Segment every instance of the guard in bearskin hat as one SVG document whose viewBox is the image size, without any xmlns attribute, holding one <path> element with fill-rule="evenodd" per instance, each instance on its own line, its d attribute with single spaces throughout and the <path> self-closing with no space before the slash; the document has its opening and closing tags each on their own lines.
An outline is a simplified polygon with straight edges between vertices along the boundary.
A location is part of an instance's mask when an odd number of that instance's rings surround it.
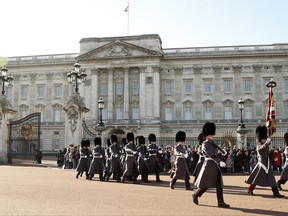
<svg viewBox="0 0 288 216">
<path fill-rule="evenodd" d="M 100 137 L 96 137 L 94 140 L 95 148 L 94 148 L 92 153 L 93 157 L 91 164 L 90 162 L 90 167 L 88 172 L 89 176 L 89 178 L 91 181 L 94 175 L 95 174 L 99 174 L 99 180 L 102 181 L 103 181 L 103 177 L 104 165 L 105 152 L 102 146 L 101 138 Z"/>
<path fill-rule="evenodd" d="M 123 169 L 125 169 L 121 178 L 121 182 L 124 183 L 126 177 L 132 177 L 132 180 L 134 184 L 138 183 L 137 178 L 138 176 L 137 163 L 136 159 L 137 155 L 137 150 L 136 146 L 134 142 L 134 135 L 132 132 L 128 132 L 126 136 L 127 143 L 124 148 L 126 155 L 126 156 Z"/>
<path fill-rule="evenodd" d="M 281 190 L 282 190 L 281 184 L 283 184 L 283 185 L 287 182 L 288 178 L 288 133 L 285 133 L 284 135 L 284 139 L 286 146 L 285 151 L 284 149 L 284 154 L 286 159 L 286 163 L 285 161 L 284 165 L 281 175 L 280 180 L 278 180 L 277 185 L 278 189 Z"/>
<path fill-rule="evenodd" d="M 121 154 L 121 150 L 118 144 L 118 139 L 116 135 L 114 134 L 113 133 L 110 137 L 110 142 L 111 144 L 109 148 L 110 158 L 109 157 L 110 163 L 110 167 L 109 171 L 105 177 L 105 181 L 109 181 L 110 176 L 113 174 L 118 182 L 120 182 L 121 174 L 121 165 L 120 160 Z"/>
<path fill-rule="evenodd" d="M 172 179 L 170 183 L 170 188 L 173 189 L 176 182 L 179 179 L 185 180 L 185 182 L 186 190 L 190 190 L 192 189 L 190 185 L 189 179 L 190 179 L 189 173 L 186 161 L 186 158 L 188 158 L 188 152 L 186 146 L 185 147 L 186 133 L 183 131 L 178 131 L 176 134 L 175 141 L 176 139 L 176 146 L 174 150 L 174 154 L 176 157 L 173 169 L 174 171 L 172 175 L 169 176 L 172 178 Z"/>
<path fill-rule="evenodd" d="M 205 160 L 204 153 L 203 155 L 202 148 L 202 144 L 205 140 L 202 133 L 201 132 L 198 136 L 198 146 L 196 148 L 197 153 L 199 156 L 198 162 L 197 163 L 193 172 L 193 173 L 194 178 L 195 176 L 193 184 L 194 183 L 195 183 L 199 174 L 203 164 Z"/>
<path fill-rule="evenodd" d="M 214 141 L 214 137 L 216 130 L 216 125 L 210 122 L 206 122 L 203 126 L 202 130 L 202 134 L 205 139 L 202 145 L 202 151 L 205 158 L 204 162 L 201 169 L 196 181 L 195 184 L 198 188 L 195 193 L 192 193 L 193 202 L 198 206 L 198 198 L 202 196 L 206 192 L 208 188 L 216 188 L 218 207 L 224 208 L 228 208 L 231 206 L 224 202 L 223 193 L 223 182 L 221 170 L 219 164 L 221 160 L 216 157 L 219 149 L 224 155 L 225 151 L 220 148 Z"/>
<path fill-rule="evenodd" d="M 88 171 L 90 167 L 90 165 L 92 153 L 90 149 L 90 140 L 83 140 L 81 141 L 80 158 L 76 169 L 77 173 L 76 178 L 78 178 L 80 174 L 81 174 L 82 177 L 82 174 L 84 171 L 86 175 L 86 179 L 88 179 L 89 178 Z"/>
<path fill-rule="evenodd" d="M 149 144 L 147 148 L 148 156 L 148 163 L 149 173 L 155 173 L 156 177 L 156 182 L 162 182 L 162 180 L 160 180 L 161 165 L 160 166 L 159 156 L 162 155 L 162 150 L 157 147 L 156 142 L 156 135 L 154 134 L 149 134 L 148 138 Z"/>
<path fill-rule="evenodd" d="M 273 167 L 269 157 L 269 147 L 271 143 L 271 139 L 267 137 L 267 130 L 266 126 L 262 125 L 263 126 L 259 125 L 256 129 L 256 139 L 258 143 L 257 148 L 257 154 L 258 162 L 245 182 L 250 185 L 247 191 L 249 195 L 253 196 L 254 195 L 253 190 L 255 189 L 256 185 L 263 186 L 269 186 L 271 187 L 273 192 L 273 196 L 277 198 L 282 198 L 285 196 L 280 194 L 277 185 L 273 171 Z"/>
<path fill-rule="evenodd" d="M 137 139 L 138 148 L 137 146 L 138 157 L 137 160 L 139 174 L 141 174 L 141 180 L 146 183 L 150 183 L 150 181 L 148 181 L 148 168 L 147 159 L 148 161 L 147 149 L 145 145 L 145 140 L 144 136 L 138 136 Z"/>
</svg>

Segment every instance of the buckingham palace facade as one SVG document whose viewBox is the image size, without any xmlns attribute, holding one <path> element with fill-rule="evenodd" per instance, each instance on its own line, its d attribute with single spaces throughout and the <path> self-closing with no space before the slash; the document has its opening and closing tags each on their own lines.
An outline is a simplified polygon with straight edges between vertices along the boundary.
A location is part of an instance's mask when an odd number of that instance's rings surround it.
<svg viewBox="0 0 288 216">
<path fill-rule="evenodd" d="M 233 46 L 170 48 L 162 48 L 162 42 L 160 36 L 156 34 L 145 35 L 97 38 L 84 38 L 80 40 L 80 52 L 52 55 L 42 55 L 10 57 L 7 65 L 8 71 L 14 77 L 13 86 L 7 88 L 6 94 L 17 113 L 14 119 L 19 119 L 33 112 L 41 112 L 41 147 L 43 152 L 53 152 L 65 147 L 64 132 L 64 114 L 63 107 L 76 87 L 67 82 L 67 73 L 73 69 L 74 62 L 78 62 L 87 75 L 86 82 L 79 85 L 79 93 L 84 98 L 86 106 L 90 111 L 85 114 L 85 120 L 88 128 L 92 128 L 99 120 L 98 100 L 102 98 L 106 104 L 102 114 L 106 129 L 101 136 L 107 137 L 113 131 L 132 131 L 137 135 L 143 135 L 147 137 L 149 133 L 155 133 L 159 139 L 167 137 L 174 137 L 176 132 L 181 129 L 186 131 L 188 137 L 197 137 L 206 121 L 216 122 L 218 136 L 233 136 L 240 122 L 240 112 L 238 106 L 238 102 L 241 97 L 244 102 L 243 119 L 249 134 L 253 137 L 256 126 L 265 123 L 267 113 L 268 95 L 268 89 L 265 84 L 272 79 L 278 84 L 273 90 L 275 101 L 277 128 L 276 135 L 280 137 L 287 131 L 288 103 L 288 44 L 251 45 Z"/>
</svg>

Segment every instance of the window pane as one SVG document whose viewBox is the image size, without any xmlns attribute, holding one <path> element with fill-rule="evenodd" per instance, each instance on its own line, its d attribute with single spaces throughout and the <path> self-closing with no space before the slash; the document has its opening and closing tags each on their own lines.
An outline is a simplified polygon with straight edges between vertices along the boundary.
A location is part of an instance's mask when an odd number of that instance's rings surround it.
<svg viewBox="0 0 288 216">
<path fill-rule="evenodd" d="M 211 93 L 212 89 L 211 88 L 211 82 L 204 82 L 204 92 L 207 93 Z"/>
<path fill-rule="evenodd" d="M 123 83 L 116 83 L 116 94 L 118 95 L 122 95 L 123 93 Z"/>
<path fill-rule="evenodd" d="M 101 86 L 101 95 L 105 96 L 108 95 L 108 84 L 106 83 L 102 83 Z"/>
<path fill-rule="evenodd" d="M 252 107 L 250 106 L 245 106 L 244 109 L 244 115 L 245 119 L 252 119 Z"/>
<path fill-rule="evenodd" d="M 132 87 L 132 94 L 134 95 L 138 95 L 139 93 L 139 83 L 137 82 L 133 82 Z"/>
<path fill-rule="evenodd" d="M 45 86 L 43 85 L 38 85 L 37 92 L 38 93 L 38 97 L 39 97 L 43 98 L 45 93 L 44 90 L 45 92 Z"/>
<path fill-rule="evenodd" d="M 132 108 L 132 119 L 140 119 L 140 117 L 139 108 Z"/>
<path fill-rule="evenodd" d="M 185 116 L 184 115 L 185 120 L 192 120 L 192 108 L 190 107 L 185 107 L 184 111 L 185 110 L 184 112 Z"/>
<path fill-rule="evenodd" d="M 250 80 L 244 80 L 244 91 L 247 92 L 251 92 L 252 88 L 252 81 Z"/>
<path fill-rule="evenodd" d="M 229 107 L 224 107 L 224 117 L 227 121 L 228 120 L 232 119 L 232 107 L 228 106 Z"/>
<path fill-rule="evenodd" d="M 61 95 L 61 86 L 54 86 L 54 91 L 55 97 L 60 97 Z"/>
<path fill-rule="evenodd" d="M 59 110 L 55 110 L 54 113 L 54 121 L 56 122 L 60 122 L 61 120 L 61 111 Z"/>
<path fill-rule="evenodd" d="M 123 119 L 123 109 L 121 108 L 116 108 L 116 119 L 118 120 Z"/>
<path fill-rule="evenodd" d="M 204 119 L 207 120 L 212 119 L 212 107 L 208 106 L 207 106 L 205 107 L 204 108 Z"/>
<path fill-rule="evenodd" d="M 227 93 L 231 93 L 231 88 L 232 90 L 231 85 L 232 84 L 231 80 L 224 80 L 224 92 Z"/>
<path fill-rule="evenodd" d="M 173 93 L 173 86 L 171 82 L 167 82 L 166 84 L 165 82 L 165 94 L 170 95 Z"/>
<path fill-rule="evenodd" d="M 28 86 L 21 86 L 21 98 L 24 99 L 28 98 Z"/>
<path fill-rule="evenodd" d="M 172 118 L 172 108 L 165 108 L 165 120 L 172 120 L 173 116 Z"/>
<path fill-rule="evenodd" d="M 102 118 L 103 120 L 107 120 L 108 118 L 108 112 L 107 108 L 104 108 L 102 111 Z"/>
<path fill-rule="evenodd" d="M 184 93 L 187 94 L 191 94 L 192 92 L 192 82 L 190 81 L 185 81 L 184 84 Z"/>
</svg>

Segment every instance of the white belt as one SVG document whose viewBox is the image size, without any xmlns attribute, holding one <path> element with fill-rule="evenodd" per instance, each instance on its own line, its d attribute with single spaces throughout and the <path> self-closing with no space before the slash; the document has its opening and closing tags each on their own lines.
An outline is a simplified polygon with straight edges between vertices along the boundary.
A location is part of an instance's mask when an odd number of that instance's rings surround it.
<svg viewBox="0 0 288 216">
<path fill-rule="evenodd" d="M 158 154 L 149 154 L 149 156 L 156 156 Z"/>
<path fill-rule="evenodd" d="M 102 156 L 93 156 L 96 158 L 102 158 Z"/>
</svg>

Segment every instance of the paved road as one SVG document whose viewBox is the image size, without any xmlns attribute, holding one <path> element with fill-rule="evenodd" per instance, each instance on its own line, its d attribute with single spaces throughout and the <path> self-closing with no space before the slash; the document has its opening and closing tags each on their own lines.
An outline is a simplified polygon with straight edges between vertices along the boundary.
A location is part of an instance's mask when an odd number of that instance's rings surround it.
<svg viewBox="0 0 288 216">
<path fill-rule="evenodd" d="M 207 191 L 199 200 L 199 205 L 197 206 L 192 202 L 191 191 L 186 191 L 184 187 L 184 182 L 180 180 L 176 183 L 175 190 L 169 189 L 169 175 L 161 176 L 164 183 L 155 183 L 155 176 L 151 176 L 152 183 L 146 184 L 117 183 L 113 181 L 107 182 L 100 182 L 97 177 L 90 181 L 83 178 L 75 179 L 75 170 L 64 170 L 56 168 L 55 164 L 44 161 L 42 165 L 29 166 L 25 163 L 11 166 L 0 165 L 0 215 L 11 216 L 9 215 L 41 216 L 54 215 L 58 216 L 67 215 L 71 216 L 76 215 L 88 216 L 93 215 L 129 215 L 133 216 L 176 215 L 282 215 L 288 215 L 288 198 L 282 199 L 273 198 L 271 189 L 267 188 L 259 187 L 255 189 L 256 196 L 251 197 L 246 194 L 246 190 L 247 186 L 244 182 L 245 176 L 224 176 L 224 200 L 231 205 L 231 209 L 222 209 L 217 207 L 216 194 L 213 189 Z M 288 184 L 285 184 L 282 193 L 288 197 Z M 276 180 L 280 177 L 276 175 Z"/>
</svg>

